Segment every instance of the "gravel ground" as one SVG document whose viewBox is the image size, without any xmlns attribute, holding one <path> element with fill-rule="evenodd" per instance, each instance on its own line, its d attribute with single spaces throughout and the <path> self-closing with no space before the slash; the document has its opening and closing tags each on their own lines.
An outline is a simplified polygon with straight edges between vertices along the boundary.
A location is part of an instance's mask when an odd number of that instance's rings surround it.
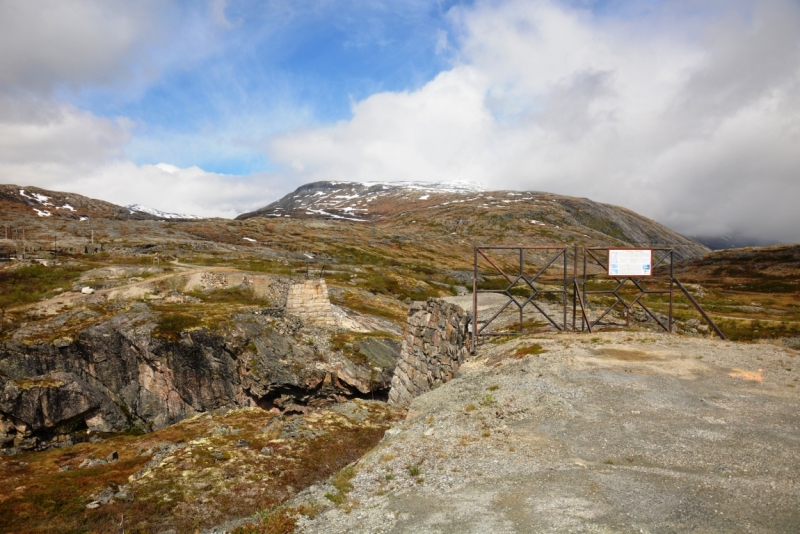
<svg viewBox="0 0 800 534">
<path fill-rule="evenodd" d="M 797 532 L 800 519 L 800 392 L 798 352 L 770 345 L 733 343 L 669 335 L 616 332 L 591 335 L 558 334 L 543 338 L 526 337 L 503 345 L 483 344 L 476 358 L 463 366 L 458 379 L 414 400 L 406 420 L 389 431 L 379 446 L 358 462 L 346 502 L 335 506 L 326 496 L 337 492 L 330 484 L 313 485 L 291 503 L 311 505 L 315 517 L 301 516 L 297 533 L 342 533 L 695 532 Z M 517 349 L 539 343 L 546 352 L 517 359 L 509 356 Z"/>
</svg>

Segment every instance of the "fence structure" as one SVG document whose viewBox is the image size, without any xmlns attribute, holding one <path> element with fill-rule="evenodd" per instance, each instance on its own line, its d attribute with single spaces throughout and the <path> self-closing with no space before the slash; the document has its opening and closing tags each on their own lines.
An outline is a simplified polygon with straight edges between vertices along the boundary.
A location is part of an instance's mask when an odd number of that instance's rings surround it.
<svg viewBox="0 0 800 534">
<path fill-rule="evenodd" d="M 472 337 L 472 352 L 476 350 L 478 337 L 482 335 L 507 335 L 503 333 L 484 332 L 509 306 L 516 306 L 519 313 L 519 333 L 524 330 L 524 312 L 526 307 L 535 309 L 554 327 L 560 331 L 568 330 L 567 315 L 568 289 L 568 246 L 475 246 L 474 252 L 473 298 Z M 504 289 L 478 289 L 479 271 L 479 258 L 483 258 L 508 284 Z M 479 321 L 478 315 L 479 295 L 487 293 L 505 295 L 507 298 L 504 304 L 487 321 Z M 539 295 L 556 294 L 561 295 L 562 311 L 562 322 L 558 322 L 534 300 Z M 547 270 L 557 262 L 561 263 L 562 274 L 558 289 L 538 287 L 537 283 Z M 490 254 L 499 251 L 513 252 L 518 258 L 518 270 L 512 274 L 507 273 Z M 532 264 L 526 261 L 525 251 L 548 251 L 556 253 L 546 258 L 543 266 L 539 267 L 534 275 L 528 276 L 525 269 Z M 522 295 L 513 293 L 525 293 Z"/>
<path fill-rule="evenodd" d="M 630 326 L 631 310 L 638 306 L 666 332 L 671 333 L 674 325 L 673 308 L 675 288 L 679 289 L 721 339 L 727 338 L 674 274 L 675 249 L 667 248 L 629 249 L 608 247 L 530 246 L 474 246 L 473 307 L 471 326 L 471 352 L 475 353 L 480 336 L 509 335 L 512 331 L 494 332 L 486 330 L 508 307 L 516 307 L 519 314 L 518 334 L 524 331 L 524 309 L 534 309 L 559 331 L 593 331 L 616 307 L 624 309 L 626 326 Z M 625 253 L 650 253 L 643 274 L 626 273 L 610 262 L 610 254 Z M 482 294 L 497 294 L 506 296 L 505 301 L 490 318 L 480 321 L 478 314 Z M 491 267 L 495 276 L 499 275 L 501 287 L 479 289 L 479 260 L 485 260 Z M 535 300 L 539 295 L 555 294 L 561 296 L 560 323 Z M 668 314 L 665 318 L 651 309 L 644 301 L 648 296 L 666 296 L 668 300 Z M 532 251 L 546 253 L 535 274 L 528 276 L 525 271 L 532 265 L 525 256 Z M 606 305 L 594 319 L 589 316 L 590 301 L 594 300 L 606 299 Z M 507 264 L 511 253 L 515 258 L 514 273 L 507 265 L 504 269 L 492 254 L 503 252 Z M 592 289 L 588 287 L 590 276 L 593 283 L 611 283 L 612 288 Z M 547 269 L 551 269 L 549 285 L 544 288 L 540 281 Z M 572 323 L 568 322 L 567 310 L 570 293 L 572 297 Z M 554 279 L 551 268 L 557 268 L 560 273 L 558 280 Z M 572 277 L 568 277 L 570 257 L 572 255 Z M 583 267 L 579 276 L 579 262 Z M 580 328 L 577 322 L 580 314 Z"/>
<path fill-rule="evenodd" d="M 597 247 L 583 247 L 583 275 L 581 282 L 580 294 L 582 298 L 578 299 L 581 305 L 582 317 L 581 331 L 586 327 L 590 333 L 593 327 L 597 325 L 615 308 L 620 304 L 625 309 L 626 326 L 630 326 L 630 313 L 632 308 L 638 305 L 643 310 L 666 332 L 672 332 L 673 318 L 674 249 L 656 248 L 650 249 L 652 258 L 651 272 L 655 273 L 666 261 L 669 268 L 668 289 L 651 289 L 644 287 L 645 279 L 660 278 L 653 274 L 649 276 L 623 276 L 609 277 L 616 284 L 613 289 L 605 290 L 587 290 L 587 277 L 589 264 L 593 263 L 601 268 L 607 273 L 611 271 L 608 257 L 602 257 L 603 252 L 607 254 L 610 249 Z M 642 299 L 649 295 L 668 295 L 669 301 L 667 324 L 664 324 L 658 316 L 646 306 Z M 603 295 L 613 296 L 614 302 L 603 311 L 598 318 L 593 321 L 589 321 L 585 308 L 588 304 L 588 299 L 592 296 Z M 636 294 L 625 298 L 621 293 L 628 282 L 632 285 Z M 576 280 L 575 291 L 579 288 Z"/>
</svg>

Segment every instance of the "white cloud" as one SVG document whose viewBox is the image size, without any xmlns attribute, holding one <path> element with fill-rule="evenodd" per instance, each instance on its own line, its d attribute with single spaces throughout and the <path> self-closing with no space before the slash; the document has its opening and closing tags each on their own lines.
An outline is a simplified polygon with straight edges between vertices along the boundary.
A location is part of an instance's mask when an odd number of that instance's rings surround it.
<svg viewBox="0 0 800 534">
<path fill-rule="evenodd" d="M 262 199 L 287 192 L 285 188 L 268 186 L 272 179 L 268 174 L 243 178 L 206 172 L 197 167 L 181 168 L 168 164 L 138 166 L 124 159 L 137 125 L 126 117 L 104 118 L 65 102 L 63 96 L 86 90 L 133 94 L 155 80 L 161 72 L 179 64 L 183 67 L 211 51 L 215 45 L 212 23 L 223 24 L 225 2 L 211 2 L 211 21 L 189 10 L 180 11 L 175 2 L 151 0 L 132 2 L 116 0 L 23 0 L 0 1 L 0 179 L 4 182 L 73 192 L 123 205 L 138 203 L 161 209 L 202 215 L 232 217 L 263 204 Z"/>
<path fill-rule="evenodd" d="M 800 6 L 788 1 L 709 3 L 694 7 L 675 2 L 625 20 L 606 17 L 546 1 L 514 0 L 502 3 L 486 2 L 452 11 L 458 64 L 415 92 L 376 94 L 354 105 L 352 120 L 277 137 L 271 147 L 271 157 L 284 164 L 293 180 L 479 180 L 489 187 L 546 190 L 622 204 L 689 234 L 735 232 L 790 241 L 800 241 L 800 213 L 788 200 L 800 197 Z"/>
<path fill-rule="evenodd" d="M 130 67 L 129 60 L 135 57 L 146 59 L 148 42 L 164 36 L 165 20 L 156 16 L 156 8 L 169 12 L 169 5 L 148 0 L 133 3 L 113 0 L 77 0 L 66 2 L 59 0 L 9 0 L 0 3 L 0 87 L 35 90 L 45 92 L 60 84 L 77 87 L 87 83 L 109 83 L 121 77 L 127 77 Z"/>
<path fill-rule="evenodd" d="M 122 156 L 122 147 L 129 139 L 133 123 L 123 118 L 114 120 L 98 117 L 88 112 L 46 98 L 30 97 L 11 98 L 0 95 L 0 166 L 19 168 L 21 173 L 27 165 L 33 169 L 42 166 L 63 164 L 85 169 Z"/>
<path fill-rule="evenodd" d="M 489 112 L 483 105 L 485 83 L 474 69 L 464 67 L 440 74 L 418 92 L 376 94 L 355 105 L 353 109 L 354 118 L 328 127 L 300 131 L 276 138 L 272 146 L 272 153 L 276 160 L 297 172 L 296 180 L 308 181 L 321 179 L 367 181 L 372 180 L 423 180 L 440 181 L 442 177 L 466 179 L 483 179 L 491 171 L 485 166 L 494 159 L 493 120 Z M 479 151 L 468 158 L 464 154 L 475 150 Z"/>
<path fill-rule="evenodd" d="M 416 91 L 378 93 L 353 104 L 351 120 L 278 134 L 279 129 L 310 123 L 308 110 L 269 104 L 273 109 L 226 110 L 224 123 L 207 131 L 163 132 L 152 129 L 144 136 L 127 118 L 103 118 L 55 98 L 87 88 L 132 94 L 167 70 L 184 67 L 214 50 L 216 36 L 233 25 L 227 13 L 244 16 L 225 0 L 208 0 L 197 13 L 174 2 L 93 0 L 0 0 L 0 174 L 2 181 L 76 192 L 122 204 L 139 203 L 166 211 L 230 217 L 258 207 L 302 183 L 315 180 L 481 181 L 486 187 L 545 190 L 624 205 L 688 234 L 735 232 L 789 241 L 800 241 L 800 149 L 800 5 L 790 0 L 744 0 L 631 4 L 624 18 L 541 0 L 486 1 L 450 10 L 453 31 L 439 36 L 434 52 L 454 58 L 452 67 Z M 283 171 L 240 178 L 212 173 L 190 165 L 210 152 L 235 161 L 273 135 L 267 154 Z M 299 7 L 281 0 L 263 8 L 289 16 Z M 138 166 L 124 159 L 144 153 L 163 164 Z M 303 3 L 302 9 L 330 8 L 331 4 Z M 178 152 L 192 162 L 171 159 Z M 238 81 L 223 79 L 226 88 Z"/>
<path fill-rule="evenodd" d="M 165 163 L 154 165 L 135 165 L 127 160 L 94 165 L 89 168 L 79 169 L 73 165 L 57 164 L 14 165 L 0 164 L 0 175 L 5 176 L 4 183 L 14 183 L 21 186 L 33 185 L 47 189 L 71 192 L 121 205 L 140 204 L 163 211 L 189 214 L 207 217 L 219 217 L 232 218 L 246 211 L 252 211 L 265 205 L 264 199 L 276 198 L 288 193 L 293 188 L 279 177 L 266 173 L 246 177 L 225 175 L 207 172 L 197 167 L 181 168 Z"/>
<path fill-rule="evenodd" d="M 244 178 L 207 172 L 197 167 L 181 168 L 167 164 L 137 166 L 129 162 L 119 162 L 101 167 L 91 173 L 68 182 L 60 181 L 58 185 L 66 185 L 70 191 L 96 198 L 100 198 L 121 205 L 140 204 L 164 211 L 190 214 L 208 217 L 221 217 L 232 218 L 245 211 L 257 209 L 263 205 L 263 199 L 279 196 L 289 192 L 276 178 L 267 174 Z"/>
</svg>

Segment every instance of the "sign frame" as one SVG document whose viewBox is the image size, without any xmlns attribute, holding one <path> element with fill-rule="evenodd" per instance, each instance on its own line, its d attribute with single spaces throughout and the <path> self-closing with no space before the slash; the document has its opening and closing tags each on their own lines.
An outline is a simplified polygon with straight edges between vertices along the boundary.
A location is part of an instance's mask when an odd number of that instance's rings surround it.
<svg viewBox="0 0 800 534">
<path fill-rule="evenodd" d="M 606 249 L 608 256 L 607 272 L 606 275 L 612 278 L 653 278 L 653 267 L 654 249 L 650 248 L 609 248 Z M 635 273 L 624 272 L 626 273 L 613 272 L 611 257 L 612 257 L 612 252 L 649 252 L 649 262 L 646 266 L 646 269 L 641 269 L 649 274 Z"/>
</svg>

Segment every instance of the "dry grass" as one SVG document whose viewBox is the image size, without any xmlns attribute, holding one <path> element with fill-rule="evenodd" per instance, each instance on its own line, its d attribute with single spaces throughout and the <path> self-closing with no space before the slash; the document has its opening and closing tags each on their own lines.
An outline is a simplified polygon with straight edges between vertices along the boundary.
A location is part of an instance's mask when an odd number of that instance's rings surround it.
<svg viewBox="0 0 800 534">
<path fill-rule="evenodd" d="M 382 438 L 384 430 L 400 417 L 400 413 L 378 405 L 367 405 L 371 415 L 358 425 L 340 414 L 324 411 L 309 415 L 304 426 L 317 432 L 318 436 L 275 439 L 260 435 L 259 430 L 273 415 L 257 409 L 236 410 L 223 415 L 203 415 L 146 435 L 117 435 L 96 443 L 83 443 L 63 449 L 0 458 L 0 517 L 6 518 L 0 530 L 7 532 L 120 532 L 151 532 L 174 528 L 181 532 L 192 532 L 235 518 L 251 516 L 260 510 L 272 510 L 304 487 L 324 479 L 355 461 Z M 178 444 L 182 447 L 172 451 L 127 486 L 135 499 L 131 502 L 116 501 L 93 510 L 85 509 L 93 496 L 108 487 L 127 484 L 130 476 L 140 471 L 153 456 L 140 452 L 163 444 Z M 120 460 L 110 464 L 80 469 L 76 466 L 90 454 L 102 459 L 113 451 L 118 451 Z M 265 514 L 254 532 L 273 532 L 263 525 L 288 525 L 291 518 L 283 511 L 275 515 Z M 265 457 L 258 452 L 268 444 L 275 453 Z M 72 471 L 58 471 L 64 464 L 73 467 Z"/>
</svg>

